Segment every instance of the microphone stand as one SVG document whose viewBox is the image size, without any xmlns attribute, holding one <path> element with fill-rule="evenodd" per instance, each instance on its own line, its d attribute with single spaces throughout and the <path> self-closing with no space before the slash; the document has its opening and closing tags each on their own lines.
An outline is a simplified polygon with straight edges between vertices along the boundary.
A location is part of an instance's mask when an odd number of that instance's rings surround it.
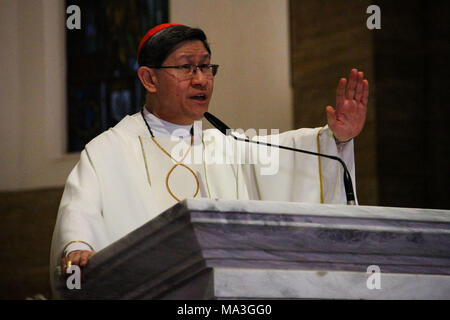
<svg viewBox="0 0 450 320">
<path fill-rule="evenodd" d="M 230 128 L 217 118 L 211 114 L 207 112 L 205 112 L 204 116 L 210 123 L 225 135 L 233 137 L 235 140 L 240 141 L 264 145 L 297 152 L 323 157 L 335 160 L 339 162 L 342 166 L 344 170 L 344 186 L 346 194 L 347 201 L 347 205 L 355 205 L 355 198 L 353 190 L 353 186 L 350 174 L 347 168 L 345 163 L 338 157 L 330 155 L 318 153 L 310 151 L 299 149 L 263 142 L 250 140 L 247 138 L 243 138 L 237 137 L 233 135 Z"/>
</svg>

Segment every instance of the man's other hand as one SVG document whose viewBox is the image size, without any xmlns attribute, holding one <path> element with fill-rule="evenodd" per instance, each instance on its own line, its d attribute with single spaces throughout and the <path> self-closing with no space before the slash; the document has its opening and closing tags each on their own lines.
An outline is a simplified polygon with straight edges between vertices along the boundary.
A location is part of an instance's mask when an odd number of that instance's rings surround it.
<svg viewBox="0 0 450 320">
<path fill-rule="evenodd" d="M 88 261 L 95 253 L 95 251 L 81 250 L 77 250 L 70 252 L 67 256 L 61 259 L 61 265 L 62 275 L 65 276 L 67 268 L 71 265 L 77 265 L 81 268 L 87 265 Z"/>
</svg>

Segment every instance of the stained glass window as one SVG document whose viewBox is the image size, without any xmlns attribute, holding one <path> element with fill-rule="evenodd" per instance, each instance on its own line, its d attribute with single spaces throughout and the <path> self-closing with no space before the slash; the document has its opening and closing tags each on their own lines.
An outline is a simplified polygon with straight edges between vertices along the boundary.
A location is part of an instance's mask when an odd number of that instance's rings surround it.
<svg viewBox="0 0 450 320">
<path fill-rule="evenodd" d="M 87 142 L 102 132 L 118 123 L 124 116 L 135 113 L 143 107 L 145 92 L 136 74 L 138 66 L 136 56 L 137 47 L 142 36 L 152 27 L 158 24 L 168 22 L 168 0 L 66 0 L 66 9 L 71 5 L 77 5 L 80 9 L 81 29 L 66 29 L 68 122 L 68 152 L 81 151 Z"/>
</svg>

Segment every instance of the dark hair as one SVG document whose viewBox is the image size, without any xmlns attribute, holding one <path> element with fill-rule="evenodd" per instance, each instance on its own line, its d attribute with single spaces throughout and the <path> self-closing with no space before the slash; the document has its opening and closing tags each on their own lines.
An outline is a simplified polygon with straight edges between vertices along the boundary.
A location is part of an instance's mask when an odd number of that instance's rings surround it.
<svg viewBox="0 0 450 320">
<path fill-rule="evenodd" d="M 150 38 L 143 46 L 140 53 L 138 62 L 140 66 L 161 66 L 164 61 L 179 43 L 192 40 L 198 40 L 202 42 L 209 54 L 212 54 L 204 32 L 201 29 L 188 27 L 183 25 L 178 26 L 174 26 L 161 30 Z"/>
</svg>

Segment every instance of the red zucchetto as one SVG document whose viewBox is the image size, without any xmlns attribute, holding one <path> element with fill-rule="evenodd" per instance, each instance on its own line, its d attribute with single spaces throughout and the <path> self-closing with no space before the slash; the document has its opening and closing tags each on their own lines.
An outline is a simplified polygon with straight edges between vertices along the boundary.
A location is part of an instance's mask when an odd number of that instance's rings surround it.
<svg viewBox="0 0 450 320">
<path fill-rule="evenodd" d="M 162 30 L 173 26 L 177 26 L 181 24 L 171 23 L 164 23 L 166 24 L 161 24 L 154 27 L 148 31 L 142 39 L 139 45 L 137 53 L 137 59 L 139 60 L 140 53 L 144 45 L 153 35 Z"/>
</svg>

